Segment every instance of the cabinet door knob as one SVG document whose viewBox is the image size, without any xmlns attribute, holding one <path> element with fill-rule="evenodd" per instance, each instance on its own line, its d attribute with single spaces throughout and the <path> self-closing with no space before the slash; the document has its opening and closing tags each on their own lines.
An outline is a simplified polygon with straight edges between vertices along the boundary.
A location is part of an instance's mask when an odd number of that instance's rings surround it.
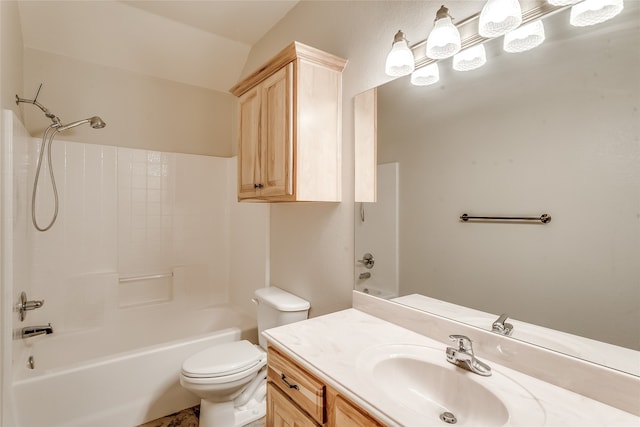
<svg viewBox="0 0 640 427">
<path fill-rule="evenodd" d="M 264 187 L 263 184 L 254 184 L 254 189 L 260 189 Z"/>
</svg>

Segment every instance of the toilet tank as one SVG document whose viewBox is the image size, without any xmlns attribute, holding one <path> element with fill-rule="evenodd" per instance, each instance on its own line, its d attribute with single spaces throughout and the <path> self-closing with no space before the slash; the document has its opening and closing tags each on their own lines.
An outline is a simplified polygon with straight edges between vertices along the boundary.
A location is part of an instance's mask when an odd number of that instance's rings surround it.
<svg viewBox="0 0 640 427">
<path fill-rule="evenodd" d="M 276 287 L 267 287 L 256 290 L 254 294 L 257 307 L 257 318 L 259 342 L 260 346 L 266 349 L 266 340 L 262 335 L 262 331 L 275 327 L 307 319 L 310 306 L 309 302 L 297 296 Z"/>
</svg>

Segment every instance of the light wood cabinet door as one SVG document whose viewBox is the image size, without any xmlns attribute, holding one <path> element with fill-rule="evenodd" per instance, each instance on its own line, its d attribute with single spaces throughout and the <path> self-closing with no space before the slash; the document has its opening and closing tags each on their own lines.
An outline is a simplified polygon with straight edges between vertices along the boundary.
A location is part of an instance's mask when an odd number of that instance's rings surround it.
<svg viewBox="0 0 640 427">
<path fill-rule="evenodd" d="M 337 396 L 334 403 L 334 419 L 332 425 L 338 427 L 383 427 L 383 425 L 379 423 L 362 410 L 340 396 Z"/>
<path fill-rule="evenodd" d="M 255 197 L 258 193 L 258 189 L 256 186 L 260 180 L 260 161 L 259 157 L 260 151 L 260 93 L 259 88 L 255 88 L 242 95 L 239 99 L 239 124 L 238 169 L 238 199 Z"/>
<path fill-rule="evenodd" d="M 261 146 L 260 155 L 260 162 L 261 171 L 260 184 L 262 184 L 261 195 L 266 197 L 277 196 L 293 195 L 293 134 L 292 130 L 293 114 L 293 91 L 292 86 L 293 64 L 289 64 L 260 84 L 261 103 L 260 142 Z"/>
<path fill-rule="evenodd" d="M 316 422 L 300 409 L 276 387 L 271 383 L 267 383 L 267 414 L 266 425 L 270 427 L 316 427 L 320 426 Z"/>
</svg>

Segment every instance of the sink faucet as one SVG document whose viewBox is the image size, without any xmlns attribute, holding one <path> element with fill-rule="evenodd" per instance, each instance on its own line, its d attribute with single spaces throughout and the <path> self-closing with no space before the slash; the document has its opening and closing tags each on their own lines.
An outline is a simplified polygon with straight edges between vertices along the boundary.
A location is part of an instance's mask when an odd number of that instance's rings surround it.
<svg viewBox="0 0 640 427">
<path fill-rule="evenodd" d="M 461 335 L 450 335 L 449 338 L 453 341 L 458 343 L 458 348 L 447 347 L 446 352 L 446 357 L 448 362 L 455 364 L 474 373 L 484 376 L 490 376 L 492 373 L 490 367 L 475 357 L 472 346 L 472 342 L 468 337 Z"/>
<path fill-rule="evenodd" d="M 34 326 L 26 327 L 22 328 L 21 335 L 23 339 L 36 336 L 47 334 L 53 334 L 53 329 L 51 323 L 47 325 L 41 326 Z"/>
<path fill-rule="evenodd" d="M 511 336 L 513 329 L 513 325 L 509 323 L 505 323 L 508 317 L 507 314 L 502 314 L 492 325 L 492 332 L 507 336 Z"/>
</svg>

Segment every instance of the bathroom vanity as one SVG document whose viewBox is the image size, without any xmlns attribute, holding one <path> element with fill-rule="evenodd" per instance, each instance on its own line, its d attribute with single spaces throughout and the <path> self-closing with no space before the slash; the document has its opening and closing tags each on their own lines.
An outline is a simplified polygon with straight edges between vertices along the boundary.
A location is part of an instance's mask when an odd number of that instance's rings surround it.
<svg viewBox="0 0 640 427">
<path fill-rule="evenodd" d="M 323 376 L 315 376 L 283 352 L 270 345 L 268 350 L 267 419 L 267 425 L 282 425 L 309 426 L 353 426 L 370 427 L 383 426 L 378 421 L 369 415 L 366 411 L 352 402 L 345 396 L 329 385 Z"/>
<path fill-rule="evenodd" d="M 486 349 L 485 331 L 466 329 L 465 325 L 443 319 L 433 330 L 446 329 L 448 334 L 465 334 L 470 336 L 476 348 L 476 356 L 492 368 L 492 375 L 487 377 L 478 375 L 446 361 L 446 348 L 454 343 L 420 334 L 365 312 L 371 310 L 354 308 L 269 330 L 264 333 L 269 342 L 267 415 L 268 425 L 278 425 L 277 419 L 297 420 L 297 425 L 362 426 L 439 426 L 449 422 L 453 416 L 460 425 L 554 426 L 561 425 L 637 426 L 640 420 L 639 414 L 620 409 L 625 403 L 599 401 L 506 366 L 505 360 L 518 357 L 537 359 L 536 352 L 547 352 L 524 343 L 516 343 L 522 347 L 512 354 L 508 344 L 504 344 L 505 359 L 497 361 Z M 640 389 L 640 380 L 636 378 L 619 386 L 637 400 Z M 409 315 L 399 315 L 407 322 L 418 321 L 422 313 L 408 311 Z M 566 375 L 585 375 L 577 365 Z M 541 369 L 554 369 L 546 364 L 545 357 L 539 357 Z M 502 337 L 486 335 L 492 346 Z"/>
</svg>

